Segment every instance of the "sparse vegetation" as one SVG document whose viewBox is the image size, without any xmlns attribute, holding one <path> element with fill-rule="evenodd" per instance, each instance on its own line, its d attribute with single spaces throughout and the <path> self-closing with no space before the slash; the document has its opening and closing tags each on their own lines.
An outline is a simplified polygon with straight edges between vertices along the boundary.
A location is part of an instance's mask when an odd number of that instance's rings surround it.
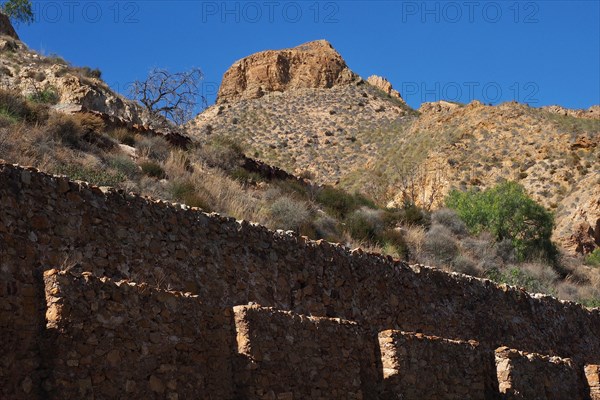
<svg viewBox="0 0 600 400">
<path fill-rule="evenodd" d="M 586 256 L 585 261 L 586 264 L 590 266 L 596 267 L 600 267 L 600 248 L 596 248 L 593 252 Z"/>
<path fill-rule="evenodd" d="M 59 96 L 54 88 L 49 87 L 39 91 L 37 91 L 32 94 L 28 96 L 28 99 L 33 102 L 52 105 L 57 103 L 59 100 Z"/>
</svg>

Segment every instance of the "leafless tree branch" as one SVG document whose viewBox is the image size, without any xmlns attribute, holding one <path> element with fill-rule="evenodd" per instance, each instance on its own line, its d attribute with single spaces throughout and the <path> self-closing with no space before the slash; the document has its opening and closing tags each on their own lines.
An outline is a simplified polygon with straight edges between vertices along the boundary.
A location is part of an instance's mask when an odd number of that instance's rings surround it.
<svg viewBox="0 0 600 400">
<path fill-rule="evenodd" d="M 178 125 L 182 125 L 191 119 L 197 111 L 197 106 L 206 107 L 206 99 L 201 93 L 201 88 L 200 84 L 203 78 L 201 70 L 197 68 L 193 68 L 188 71 L 173 73 L 166 70 L 157 68 L 150 71 L 146 80 L 133 82 L 129 93 L 133 99 L 140 101 L 150 114 L 153 123 L 160 125 L 166 120 L 170 121 Z"/>
</svg>

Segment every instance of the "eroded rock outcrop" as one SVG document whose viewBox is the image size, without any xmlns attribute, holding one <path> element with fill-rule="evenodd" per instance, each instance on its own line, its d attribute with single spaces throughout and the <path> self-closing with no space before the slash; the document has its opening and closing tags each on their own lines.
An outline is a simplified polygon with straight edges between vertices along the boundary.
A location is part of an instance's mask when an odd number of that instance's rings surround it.
<svg viewBox="0 0 600 400">
<path fill-rule="evenodd" d="M 281 92 L 292 89 L 319 88 L 330 88 L 336 85 L 347 84 L 357 80 L 358 76 L 349 69 L 340 54 L 326 40 L 317 40 L 289 49 L 263 51 L 244 58 L 234 63 L 224 75 L 222 83 L 218 93 L 217 103 L 233 102 L 242 99 L 249 99 L 258 98 L 269 92 Z"/>
<path fill-rule="evenodd" d="M 385 78 L 375 75 L 373 75 L 366 79 L 368 83 L 383 91 L 390 96 L 404 101 L 401 96 L 399 92 L 393 88 L 392 84 Z"/>
<path fill-rule="evenodd" d="M 418 110 L 421 113 L 448 113 L 460 108 L 460 105 L 456 103 L 453 103 L 441 100 L 436 102 L 423 102 Z"/>
<path fill-rule="evenodd" d="M 557 105 L 553 105 L 549 106 L 540 107 L 546 111 L 557 114 L 566 116 L 570 116 L 578 118 L 600 119 L 600 105 L 594 105 L 587 109 L 570 109 Z"/>
</svg>

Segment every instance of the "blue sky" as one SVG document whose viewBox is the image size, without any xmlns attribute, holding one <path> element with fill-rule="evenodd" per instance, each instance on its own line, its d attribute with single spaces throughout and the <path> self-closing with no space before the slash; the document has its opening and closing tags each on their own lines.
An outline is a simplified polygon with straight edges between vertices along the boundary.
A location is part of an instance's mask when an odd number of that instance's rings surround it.
<svg viewBox="0 0 600 400">
<path fill-rule="evenodd" d="M 365 78 L 374 73 L 386 77 L 412 107 L 417 108 L 421 102 L 444 99 L 465 102 L 475 99 L 488 103 L 516 100 L 535 106 L 558 104 L 572 108 L 586 108 L 600 102 L 600 1 L 424 1 L 242 1 L 105 1 L 46 0 L 34 1 L 35 24 L 16 27 L 23 41 L 40 52 L 59 55 L 75 65 L 99 68 L 108 84 L 123 93 L 130 82 L 143 78 L 153 66 L 177 71 L 199 66 L 205 74 L 203 90 L 210 103 L 214 101 L 215 95 L 223 74 L 234 61 L 257 51 L 292 47 L 311 40 L 326 39 L 341 53 L 350 68 Z"/>
</svg>

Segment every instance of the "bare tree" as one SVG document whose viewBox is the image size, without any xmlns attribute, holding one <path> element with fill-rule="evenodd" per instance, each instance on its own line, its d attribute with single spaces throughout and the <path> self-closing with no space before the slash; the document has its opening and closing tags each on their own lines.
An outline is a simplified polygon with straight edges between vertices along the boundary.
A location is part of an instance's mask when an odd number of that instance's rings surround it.
<svg viewBox="0 0 600 400">
<path fill-rule="evenodd" d="M 199 104 L 206 107 L 206 99 L 201 93 L 200 84 L 203 78 L 203 74 L 199 68 L 193 68 L 188 71 L 173 73 L 163 69 L 152 69 L 145 81 L 135 81 L 130 88 L 131 97 L 141 102 L 150 114 L 151 122 L 158 125 L 164 125 L 166 119 L 178 125 L 182 125 L 191 119 L 196 112 Z"/>
</svg>

